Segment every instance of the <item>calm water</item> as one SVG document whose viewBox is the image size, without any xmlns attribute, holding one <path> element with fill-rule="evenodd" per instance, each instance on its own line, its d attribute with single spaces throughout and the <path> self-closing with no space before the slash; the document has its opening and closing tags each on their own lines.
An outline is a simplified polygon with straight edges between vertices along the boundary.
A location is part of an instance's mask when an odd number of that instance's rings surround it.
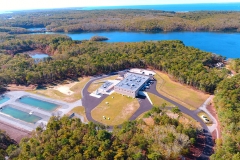
<svg viewBox="0 0 240 160">
<path fill-rule="evenodd" d="M 25 96 L 20 99 L 18 101 L 25 104 L 39 108 L 43 109 L 44 110 L 51 111 L 55 110 L 58 106 L 58 105 L 48 102 L 33 98 L 31 97 Z"/>
<path fill-rule="evenodd" d="M 228 58 L 240 58 L 240 33 L 228 33 L 206 32 L 174 32 L 162 33 L 164 32 L 159 33 L 137 32 L 89 32 L 87 33 L 61 33 L 67 35 L 73 39 L 74 40 L 82 40 L 89 39 L 93 36 L 95 35 L 104 36 L 109 38 L 110 39 L 105 42 L 136 42 L 145 41 L 172 40 L 179 40 L 183 41 L 185 45 L 190 46 L 201 49 L 202 50 L 214 53 L 224 56 Z"/>
<path fill-rule="evenodd" d="M 23 121 L 31 123 L 35 123 L 41 119 L 41 118 L 37 116 L 32 114 L 30 115 L 29 113 L 25 112 L 22 111 L 11 107 L 12 106 L 4 106 L 3 109 L 0 110 L 0 112 L 4 113 L 13 117 L 17 119 L 23 120 Z"/>
<path fill-rule="evenodd" d="M 47 29 L 45 28 L 27 28 L 28 30 L 33 31 L 42 31 Z"/>
<path fill-rule="evenodd" d="M 10 98 L 6 96 L 1 96 L 0 99 L 0 104 L 1 104 L 9 100 Z"/>
<path fill-rule="evenodd" d="M 78 9 L 79 10 L 93 10 L 112 9 L 134 9 L 151 10 L 155 10 L 174 11 L 178 12 L 195 11 L 199 11 L 206 10 L 211 11 L 209 10 L 216 11 L 240 11 L 240 3 L 213 3 L 211 4 L 178 4 L 160 5 L 148 5 L 130 6 L 114 6 L 96 7 L 86 7 Z"/>
<path fill-rule="evenodd" d="M 37 53 L 33 54 L 30 54 L 28 55 L 34 59 L 43 59 L 49 57 L 47 54 L 41 53 Z"/>
</svg>

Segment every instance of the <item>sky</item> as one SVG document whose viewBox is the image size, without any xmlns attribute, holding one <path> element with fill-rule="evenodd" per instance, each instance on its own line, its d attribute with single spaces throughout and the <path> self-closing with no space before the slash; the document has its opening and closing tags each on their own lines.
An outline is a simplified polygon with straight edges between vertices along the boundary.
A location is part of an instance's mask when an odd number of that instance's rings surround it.
<svg viewBox="0 0 240 160">
<path fill-rule="evenodd" d="M 57 8 L 59 8 L 78 7 L 97 6 L 114 6 L 135 5 L 145 5 L 164 4 L 182 4 L 187 3 L 185 4 L 194 3 L 214 3 L 235 2 L 240 2 L 240 0 L 0 0 L 0 11 L 22 10 L 35 9 Z"/>
</svg>

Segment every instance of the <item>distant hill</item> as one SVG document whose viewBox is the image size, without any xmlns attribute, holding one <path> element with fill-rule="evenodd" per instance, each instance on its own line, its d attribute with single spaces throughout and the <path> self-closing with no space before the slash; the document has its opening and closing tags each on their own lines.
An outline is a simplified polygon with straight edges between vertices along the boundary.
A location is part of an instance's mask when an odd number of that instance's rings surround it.
<svg viewBox="0 0 240 160">
<path fill-rule="evenodd" d="M 239 23 L 240 12 L 224 11 L 207 11 L 185 12 L 173 12 L 154 10 L 120 10 L 93 10 L 89 11 L 75 10 L 63 10 L 29 11 L 7 14 L 0 14 L 0 22 L 1 30 L 8 30 L 12 33 L 18 33 L 31 32 L 23 29 L 24 28 L 45 28 L 49 31 L 60 32 L 76 32 L 99 31 L 163 31 L 167 32 L 172 31 L 223 31 L 240 32 L 240 21 Z M 7 27 L 19 27 L 11 30 Z M 13 19 L 8 19 L 9 16 L 14 17 Z M 30 17 L 35 20 L 29 20 Z"/>
</svg>

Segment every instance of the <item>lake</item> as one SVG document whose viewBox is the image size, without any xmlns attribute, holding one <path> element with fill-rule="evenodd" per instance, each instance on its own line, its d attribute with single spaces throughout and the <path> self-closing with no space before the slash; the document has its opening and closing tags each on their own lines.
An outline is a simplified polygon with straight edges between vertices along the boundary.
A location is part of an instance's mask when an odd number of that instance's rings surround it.
<svg viewBox="0 0 240 160">
<path fill-rule="evenodd" d="M 179 40 L 183 41 L 186 46 L 191 46 L 209 52 L 215 53 L 224 56 L 228 58 L 240 58 L 240 33 L 234 33 L 212 32 L 162 32 L 158 33 L 142 32 L 121 32 L 117 31 L 119 32 L 97 32 L 75 33 L 57 33 L 59 34 L 63 34 L 67 35 L 73 39 L 74 40 L 84 40 L 89 39 L 93 36 L 97 35 L 99 36 L 103 36 L 108 38 L 110 39 L 104 42 L 136 42 L 145 41 L 172 40 Z M 54 34 L 51 32 L 45 32 L 48 34 Z"/>
</svg>

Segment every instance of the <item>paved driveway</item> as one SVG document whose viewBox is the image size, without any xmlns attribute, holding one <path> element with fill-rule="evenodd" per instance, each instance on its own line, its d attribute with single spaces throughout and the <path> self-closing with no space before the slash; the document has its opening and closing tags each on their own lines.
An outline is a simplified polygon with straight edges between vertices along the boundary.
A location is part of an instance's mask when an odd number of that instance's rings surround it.
<svg viewBox="0 0 240 160">
<path fill-rule="evenodd" d="M 178 106 L 181 111 L 182 112 L 190 116 L 194 119 L 200 123 L 203 129 L 205 137 L 205 146 L 201 155 L 198 159 L 209 159 L 209 157 L 213 152 L 213 146 L 214 146 L 211 134 L 207 126 L 206 125 L 195 112 L 190 110 L 178 103 L 164 96 L 157 92 L 156 87 L 156 81 L 154 81 L 154 82 L 147 91 L 156 95 L 173 104 L 176 106 Z M 96 80 L 110 76 L 111 75 L 105 75 L 100 77 L 96 77 L 90 80 L 85 86 L 82 91 L 82 103 L 85 108 L 87 120 L 99 123 L 92 118 L 91 113 L 92 110 L 108 96 L 104 95 L 100 98 L 96 98 L 89 95 L 90 94 L 87 90 L 91 83 L 95 81 Z M 145 97 L 142 97 L 138 98 L 140 105 L 139 109 L 135 112 L 129 120 L 135 120 L 138 116 L 152 108 L 152 106 L 148 99 Z M 112 128 L 111 126 L 110 129 Z"/>
</svg>

